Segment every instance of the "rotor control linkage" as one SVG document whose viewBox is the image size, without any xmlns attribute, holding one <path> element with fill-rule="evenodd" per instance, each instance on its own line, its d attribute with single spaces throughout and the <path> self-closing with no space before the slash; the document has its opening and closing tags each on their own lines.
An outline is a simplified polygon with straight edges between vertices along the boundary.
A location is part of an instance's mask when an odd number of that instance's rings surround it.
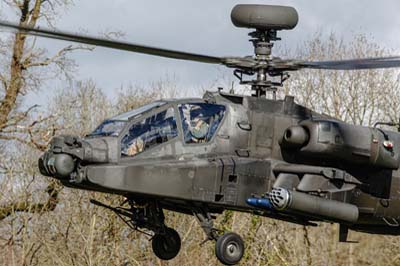
<svg viewBox="0 0 400 266">
<path fill-rule="evenodd" d="M 239 67 L 234 70 L 234 74 L 239 80 L 242 85 L 250 85 L 253 92 L 254 92 L 253 96 L 265 96 L 267 91 L 271 91 L 273 94 L 273 99 L 276 99 L 276 95 L 277 87 L 281 87 L 288 78 L 289 76 L 283 69 L 275 68 L 276 60 L 271 57 L 273 45 L 274 45 L 273 41 L 277 41 L 281 39 L 277 37 L 277 29 L 257 29 L 249 34 L 254 47 L 254 55 L 253 62 L 248 69 Z M 256 74 L 256 79 L 243 81 L 243 75 L 253 76 L 252 75 Z M 277 77 L 281 79 L 277 81 L 272 80 L 271 77 Z"/>
</svg>

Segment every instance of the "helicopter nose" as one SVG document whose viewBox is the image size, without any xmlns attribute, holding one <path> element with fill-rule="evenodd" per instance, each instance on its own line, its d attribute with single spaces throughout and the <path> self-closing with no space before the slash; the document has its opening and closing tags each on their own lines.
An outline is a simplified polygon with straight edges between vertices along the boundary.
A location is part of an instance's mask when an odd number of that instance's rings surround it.
<svg viewBox="0 0 400 266">
<path fill-rule="evenodd" d="M 53 138 L 50 144 L 48 151 L 43 154 L 39 159 L 38 163 L 38 167 L 42 175 L 64 180 L 67 179 L 72 178 L 77 169 L 77 166 L 83 163 L 100 163 L 115 162 L 117 157 L 117 149 L 110 149 L 107 147 L 114 147 L 118 145 L 118 139 L 114 138 L 107 139 L 101 138 L 93 138 L 83 139 L 75 136 L 61 135 Z"/>
<path fill-rule="evenodd" d="M 54 177 L 61 179 L 69 178 L 71 174 L 75 169 L 76 165 L 75 161 L 71 155 L 62 153 L 58 154 L 54 154 L 47 151 L 44 155 L 39 158 L 38 165 L 40 171 L 42 175 Z"/>
</svg>

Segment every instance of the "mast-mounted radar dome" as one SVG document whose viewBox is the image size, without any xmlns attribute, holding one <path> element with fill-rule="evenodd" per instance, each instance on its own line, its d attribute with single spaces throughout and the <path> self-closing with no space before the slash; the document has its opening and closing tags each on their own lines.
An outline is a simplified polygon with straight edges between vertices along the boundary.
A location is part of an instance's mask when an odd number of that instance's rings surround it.
<svg viewBox="0 0 400 266">
<path fill-rule="evenodd" d="M 231 15 L 231 19 L 233 24 L 238 27 L 250 28 L 254 28 L 258 30 L 264 31 L 273 30 L 286 30 L 293 29 L 297 25 L 298 21 L 298 14 L 296 10 L 292 7 L 284 6 L 262 5 L 236 5 L 232 10 Z"/>
</svg>

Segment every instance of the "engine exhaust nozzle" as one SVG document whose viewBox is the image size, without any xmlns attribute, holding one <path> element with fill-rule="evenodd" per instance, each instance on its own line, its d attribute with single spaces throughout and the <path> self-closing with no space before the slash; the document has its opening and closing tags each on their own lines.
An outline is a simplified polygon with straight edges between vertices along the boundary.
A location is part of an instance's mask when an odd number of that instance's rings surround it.
<svg viewBox="0 0 400 266">
<path fill-rule="evenodd" d="M 308 143 L 310 137 L 309 134 L 305 128 L 301 126 L 291 126 L 285 130 L 281 143 L 284 147 L 291 148 L 300 148 L 304 146 Z"/>
</svg>

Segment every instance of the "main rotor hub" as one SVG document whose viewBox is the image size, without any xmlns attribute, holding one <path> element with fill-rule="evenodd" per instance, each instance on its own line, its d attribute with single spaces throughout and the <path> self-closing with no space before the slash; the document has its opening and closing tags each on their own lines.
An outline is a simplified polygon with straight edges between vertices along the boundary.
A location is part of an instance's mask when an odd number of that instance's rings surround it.
<svg viewBox="0 0 400 266">
<path fill-rule="evenodd" d="M 251 43 L 253 43 L 256 63 L 250 67 L 246 66 L 245 68 L 237 67 L 235 70 L 235 76 L 239 78 L 241 84 L 251 85 L 252 91 L 255 93 L 252 95 L 258 97 L 266 95 L 266 91 L 272 91 L 274 100 L 276 97 L 277 86 L 282 86 L 284 81 L 289 77 L 283 70 L 277 70 L 273 66 L 272 50 L 274 41 L 282 40 L 277 35 L 277 31 L 293 29 L 297 25 L 298 19 L 298 15 L 295 9 L 291 7 L 264 5 L 236 5 L 231 12 L 231 18 L 234 25 L 238 27 L 253 28 L 257 29 L 249 34 Z M 253 75 L 256 74 L 256 80 L 243 81 L 243 75 Z M 274 82 L 268 78 L 277 76 L 282 79 L 278 82 Z"/>
<path fill-rule="evenodd" d="M 234 72 L 235 76 L 239 78 L 241 84 L 250 85 L 253 92 L 253 96 L 258 97 L 265 96 L 267 91 L 271 91 L 273 94 L 273 99 L 276 99 L 276 95 L 277 87 L 283 86 L 283 82 L 288 78 L 288 74 L 282 69 L 276 68 L 274 60 L 272 56 L 273 41 L 281 40 L 277 37 L 276 30 L 271 30 L 263 31 L 257 30 L 248 34 L 252 38 L 249 40 L 253 43 L 255 55 L 253 59 L 254 63 L 249 66 L 242 67 L 238 64 Z M 252 80 L 243 80 L 243 75 L 253 76 L 256 73 L 256 78 Z M 272 81 L 271 77 L 280 77 L 280 82 Z"/>
</svg>

